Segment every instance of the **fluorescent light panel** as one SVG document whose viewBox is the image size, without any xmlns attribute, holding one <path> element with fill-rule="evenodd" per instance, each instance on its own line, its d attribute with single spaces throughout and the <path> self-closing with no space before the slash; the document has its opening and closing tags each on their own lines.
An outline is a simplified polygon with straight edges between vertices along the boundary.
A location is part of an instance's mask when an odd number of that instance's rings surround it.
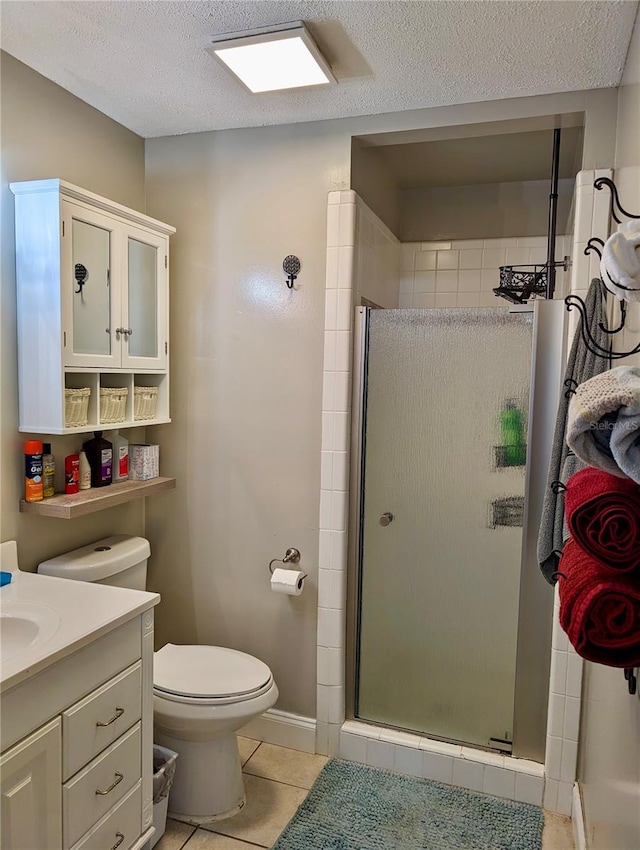
<svg viewBox="0 0 640 850">
<path fill-rule="evenodd" d="M 337 81 L 302 22 L 270 32 L 263 31 L 247 35 L 239 34 L 215 43 L 208 51 L 216 58 L 244 85 L 253 93 L 332 84 Z"/>
</svg>

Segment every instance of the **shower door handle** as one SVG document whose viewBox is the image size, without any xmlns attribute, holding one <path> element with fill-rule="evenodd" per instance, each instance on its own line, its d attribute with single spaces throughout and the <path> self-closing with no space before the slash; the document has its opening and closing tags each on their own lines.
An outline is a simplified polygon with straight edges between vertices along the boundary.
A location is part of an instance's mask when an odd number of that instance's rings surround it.
<svg viewBox="0 0 640 850">
<path fill-rule="evenodd" d="M 379 524 L 384 527 L 387 527 L 392 522 L 394 518 L 393 514 L 389 512 L 384 512 L 379 518 Z"/>
</svg>

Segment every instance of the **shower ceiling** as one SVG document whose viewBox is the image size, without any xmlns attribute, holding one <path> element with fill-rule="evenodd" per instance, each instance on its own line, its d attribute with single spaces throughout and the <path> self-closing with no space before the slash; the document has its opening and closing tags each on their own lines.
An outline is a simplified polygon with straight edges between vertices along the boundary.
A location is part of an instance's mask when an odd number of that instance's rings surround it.
<svg viewBox="0 0 640 850">
<path fill-rule="evenodd" d="M 551 130 L 538 131 L 449 139 L 409 144 L 388 145 L 375 148 L 381 163 L 400 189 L 490 184 L 522 181 L 547 180 L 551 172 Z M 583 127 L 571 127 L 562 130 L 559 178 L 573 178 L 580 168 Z"/>
</svg>

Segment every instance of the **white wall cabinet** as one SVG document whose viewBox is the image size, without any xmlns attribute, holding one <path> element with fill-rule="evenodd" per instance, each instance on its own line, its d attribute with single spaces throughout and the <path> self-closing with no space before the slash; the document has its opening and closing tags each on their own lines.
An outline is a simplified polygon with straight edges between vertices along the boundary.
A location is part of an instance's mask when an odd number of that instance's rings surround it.
<svg viewBox="0 0 640 850">
<path fill-rule="evenodd" d="M 24 432 L 54 434 L 107 430 L 169 421 L 168 368 L 168 276 L 169 238 L 175 228 L 58 179 L 10 184 L 15 197 L 19 391 L 19 429 Z M 100 388 L 126 387 L 129 391 L 124 422 L 103 422 Z M 65 422 L 65 389 L 91 389 L 88 423 L 78 426 Z M 152 421 L 134 418 L 134 392 L 136 387 L 157 387 L 156 415 Z"/>
<path fill-rule="evenodd" d="M 7 749 L 0 758 L 0 777 L 2 798 L 1 847 L 8 850 L 140 850 L 152 835 L 152 698 L 153 612 L 149 610 L 3 694 L 2 746 Z"/>
</svg>

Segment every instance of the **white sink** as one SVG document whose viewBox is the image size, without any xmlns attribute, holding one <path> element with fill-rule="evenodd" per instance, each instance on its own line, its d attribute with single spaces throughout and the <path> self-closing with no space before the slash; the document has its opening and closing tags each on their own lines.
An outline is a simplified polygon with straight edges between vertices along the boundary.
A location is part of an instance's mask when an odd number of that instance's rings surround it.
<svg viewBox="0 0 640 850">
<path fill-rule="evenodd" d="M 55 610 L 43 604 L 24 600 L 9 599 L 3 600 L 0 593 L 0 661 L 4 662 L 17 656 L 23 652 L 45 642 L 57 632 L 60 625 L 60 616 Z"/>
</svg>

